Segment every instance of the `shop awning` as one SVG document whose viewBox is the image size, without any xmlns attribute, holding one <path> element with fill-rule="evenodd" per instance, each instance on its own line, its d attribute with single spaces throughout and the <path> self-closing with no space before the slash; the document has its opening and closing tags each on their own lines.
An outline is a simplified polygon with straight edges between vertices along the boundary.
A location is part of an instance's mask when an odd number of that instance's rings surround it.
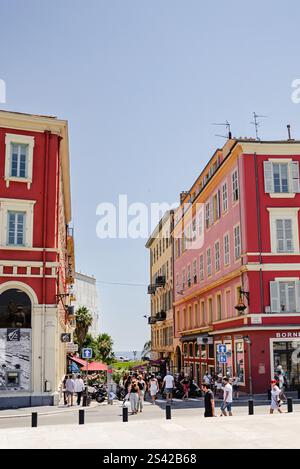
<svg viewBox="0 0 300 469">
<path fill-rule="evenodd" d="M 77 363 L 82 366 L 86 366 L 86 362 L 87 363 L 85 360 L 78 358 L 80 357 L 68 356 L 68 358 L 76 363 Z"/>
<path fill-rule="evenodd" d="M 105 364 L 101 362 L 94 362 L 88 363 L 88 368 L 86 365 L 86 361 L 84 366 L 80 369 L 83 371 L 102 371 L 106 371 L 108 370 L 108 366 Z"/>
</svg>

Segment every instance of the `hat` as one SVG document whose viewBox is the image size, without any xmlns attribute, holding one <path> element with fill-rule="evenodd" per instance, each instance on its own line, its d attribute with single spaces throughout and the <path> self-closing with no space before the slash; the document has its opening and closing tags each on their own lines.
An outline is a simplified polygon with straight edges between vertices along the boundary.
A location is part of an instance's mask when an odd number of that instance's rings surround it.
<svg viewBox="0 0 300 469">
<path fill-rule="evenodd" d="M 271 382 L 272 384 L 276 384 L 276 380 L 274 379 L 272 379 Z"/>
</svg>

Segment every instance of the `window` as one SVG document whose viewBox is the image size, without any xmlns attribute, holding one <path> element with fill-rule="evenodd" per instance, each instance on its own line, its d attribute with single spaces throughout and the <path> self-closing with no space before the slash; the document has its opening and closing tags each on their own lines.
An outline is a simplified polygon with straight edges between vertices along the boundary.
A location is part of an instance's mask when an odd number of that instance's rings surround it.
<svg viewBox="0 0 300 469">
<path fill-rule="evenodd" d="M 177 322 L 176 320 L 177 324 L 176 324 L 177 326 L 177 331 L 180 331 L 180 312 L 181 311 L 177 310 L 177 318 L 176 316 Z"/>
<path fill-rule="evenodd" d="M 183 269 L 182 274 L 182 288 L 184 291 L 185 287 L 185 269 Z"/>
<path fill-rule="evenodd" d="M 209 298 L 208 301 L 208 323 L 211 324 L 213 320 L 213 307 L 212 298 Z"/>
<path fill-rule="evenodd" d="M 197 283 L 197 263 L 196 258 L 193 262 L 193 279 L 194 283 Z"/>
<path fill-rule="evenodd" d="M 212 275 L 212 271 L 211 258 L 211 249 L 209 249 L 211 248 L 207 249 L 207 275 L 210 276 Z"/>
<path fill-rule="evenodd" d="M 188 265 L 187 270 L 187 275 L 188 287 L 192 286 L 191 285 L 191 267 L 192 266 Z"/>
<path fill-rule="evenodd" d="M 176 286 L 179 286 L 179 275 L 177 272 L 176 277 Z"/>
<path fill-rule="evenodd" d="M 192 222 L 192 240 L 195 241 L 196 237 L 196 218 L 194 218 Z"/>
<path fill-rule="evenodd" d="M 22 246 L 25 242 L 25 212 L 14 212 L 8 211 L 8 234 L 7 245 L 17 245 Z"/>
<path fill-rule="evenodd" d="M 218 240 L 215 244 L 215 268 L 216 272 L 220 270 L 220 244 Z"/>
<path fill-rule="evenodd" d="M 213 211 L 213 222 L 216 222 L 220 217 L 220 191 L 218 191 L 213 197 L 212 201 Z"/>
<path fill-rule="evenodd" d="M 29 189 L 32 182 L 33 155 L 34 141 L 34 137 L 16 134 L 6 134 L 5 144 L 6 142 L 5 167 L 5 174 L 6 186 L 9 187 L 10 181 L 26 182 Z"/>
<path fill-rule="evenodd" d="M 194 326 L 196 327 L 201 324 L 199 324 L 198 311 L 198 305 L 196 302 L 194 305 Z"/>
<path fill-rule="evenodd" d="M 220 320 L 222 319 L 221 315 L 222 317 L 222 309 L 221 294 L 218 294 L 217 297 L 217 318 L 215 319 Z"/>
<path fill-rule="evenodd" d="M 203 236 L 203 232 L 204 216 L 204 212 L 201 205 L 201 208 L 199 212 L 198 218 L 199 226 L 199 237 L 201 238 Z"/>
<path fill-rule="evenodd" d="M 300 284 L 299 280 L 292 280 L 290 281 L 271 281 L 270 284 L 271 310 L 271 312 L 285 312 L 289 313 L 296 312 L 300 312 Z"/>
<path fill-rule="evenodd" d="M 188 329 L 192 329 L 192 306 L 189 306 L 188 309 Z"/>
<path fill-rule="evenodd" d="M 234 229 L 234 242 L 235 254 L 235 258 L 236 260 L 240 257 L 241 253 L 240 233 L 240 227 L 238 224 Z"/>
<path fill-rule="evenodd" d="M 238 172 L 236 169 L 232 174 L 232 198 L 233 202 L 234 202 L 238 201 L 239 197 L 238 177 Z"/>
<path fill-rule="evenodd" d="M 293 252 L 293 247 L 292 224 L 292 220 L 290 219 L 277 219 L 276 222 L 276 226 L 277 248 L 277 252 Z"/>
<path fill-rule="evenodd" d="M 224 262 L 225 266 L 228 266 L 230 262 L 230 258 L 229 243 L 229 234 L 226 234 L 224 237 Z"/>
<path fill-rule="evenodd" d="M 201 303 L 201 324 L 205 324 L 206 323 L 205 310 L 205 303 L 203 300 Z"/>
<path fill-rule="evenodd" d="M 222 189 L 222 195 L 223 207 L 223 211 L 224 213 L 227 212 L 228 208 L 228 198 L 227 183 L 224 183 Z"/>
<path fill-rule="evenodd" d="M 265 192 L 272 194 L 272 193 L 279 194 L 297 193 L 300 192 L 299 181 L 299 161 L 291 161 L 287 160 L 286 162 L 282 161 L 278 162 L 268 160 L 270 161 L 264 161 L 264 174 Z"/>
<path fill-rule="evenodd" d="M 226 308 L 225 312 L 227 318 L 232 317 L 231 304 L 231 290 L 226 290 L 225 299 L 226 297 Z"/>
<path fill-rule="evenodd" d="M 205 221 L 206 229 L 208 229 L 210 225 L 210 206 L 209 202 L 205 204 Z"/>
<path fill-rule="evenodd" d="M 199 260 L 199 266 L 200 280 L 204 280 L 204 258 L 203 254 L 201 254 Z"/>
<path fill-rule="evenodd" d="M 278 253 L 288 253 L 299 252 L 298 215 L 299 207 L 284 207 L 280 208 L 268 208 L 270 220 L 271 249 L 271 252 Z"/>
<path fill-rule="evenodd" d="M 11 245 L 18 247 L 24 246 L 28 247 L 32 247 L 33 235 L 33 214 L 35 201 L 20 199 L 10 199 L 2 198 L 0 201 L 1 208 L 0 213 L 0 246 Z"/>
</svg>

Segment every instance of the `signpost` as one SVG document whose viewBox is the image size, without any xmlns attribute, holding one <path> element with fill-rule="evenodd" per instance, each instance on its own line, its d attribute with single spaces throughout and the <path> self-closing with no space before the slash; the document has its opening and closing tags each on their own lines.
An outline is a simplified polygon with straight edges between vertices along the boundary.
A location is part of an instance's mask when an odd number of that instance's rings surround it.
<svg viewBox="0 0 300 469">
<path fill-rule="evenodd" d="M 218 355 L 218 362 L 221 363 L 227 363 L 227 358 L 226 354 L 220 353 Z"/>
<path fill-rule="evenodd" d="M 217 352 L 220 354 L 226 354 L 227 350 L 227 348 L 225 344 L 218 344 L 217 347 Z"/>
<path fill-rule="evenodd" d="M 92 357 L 92 349 L 90 348 L 83 348 L 82 351 L 82 358 L 86 359 L 86 392 L 85 399 L 83 399 L 83 406 L 85 406 L 89 403 L 87 402 L 88 400 L 88 363 L 87 359 L 93 358 Z"/>
</svg>

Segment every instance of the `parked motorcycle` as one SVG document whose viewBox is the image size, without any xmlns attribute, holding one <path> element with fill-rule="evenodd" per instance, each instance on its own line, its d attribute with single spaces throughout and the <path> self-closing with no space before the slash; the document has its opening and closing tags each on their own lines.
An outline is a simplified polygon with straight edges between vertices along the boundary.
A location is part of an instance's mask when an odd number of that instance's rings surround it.
<svg viewBox="0 0 300 469">
<path fill-rule="evenodd" d="M 103 385 L 96 385 L 92 386 L 88 386 L 88 395 L 91 399 L 95 399 L 98 403 L 102 403 L 107 397 L 107 391 Z"/>
</svg>

